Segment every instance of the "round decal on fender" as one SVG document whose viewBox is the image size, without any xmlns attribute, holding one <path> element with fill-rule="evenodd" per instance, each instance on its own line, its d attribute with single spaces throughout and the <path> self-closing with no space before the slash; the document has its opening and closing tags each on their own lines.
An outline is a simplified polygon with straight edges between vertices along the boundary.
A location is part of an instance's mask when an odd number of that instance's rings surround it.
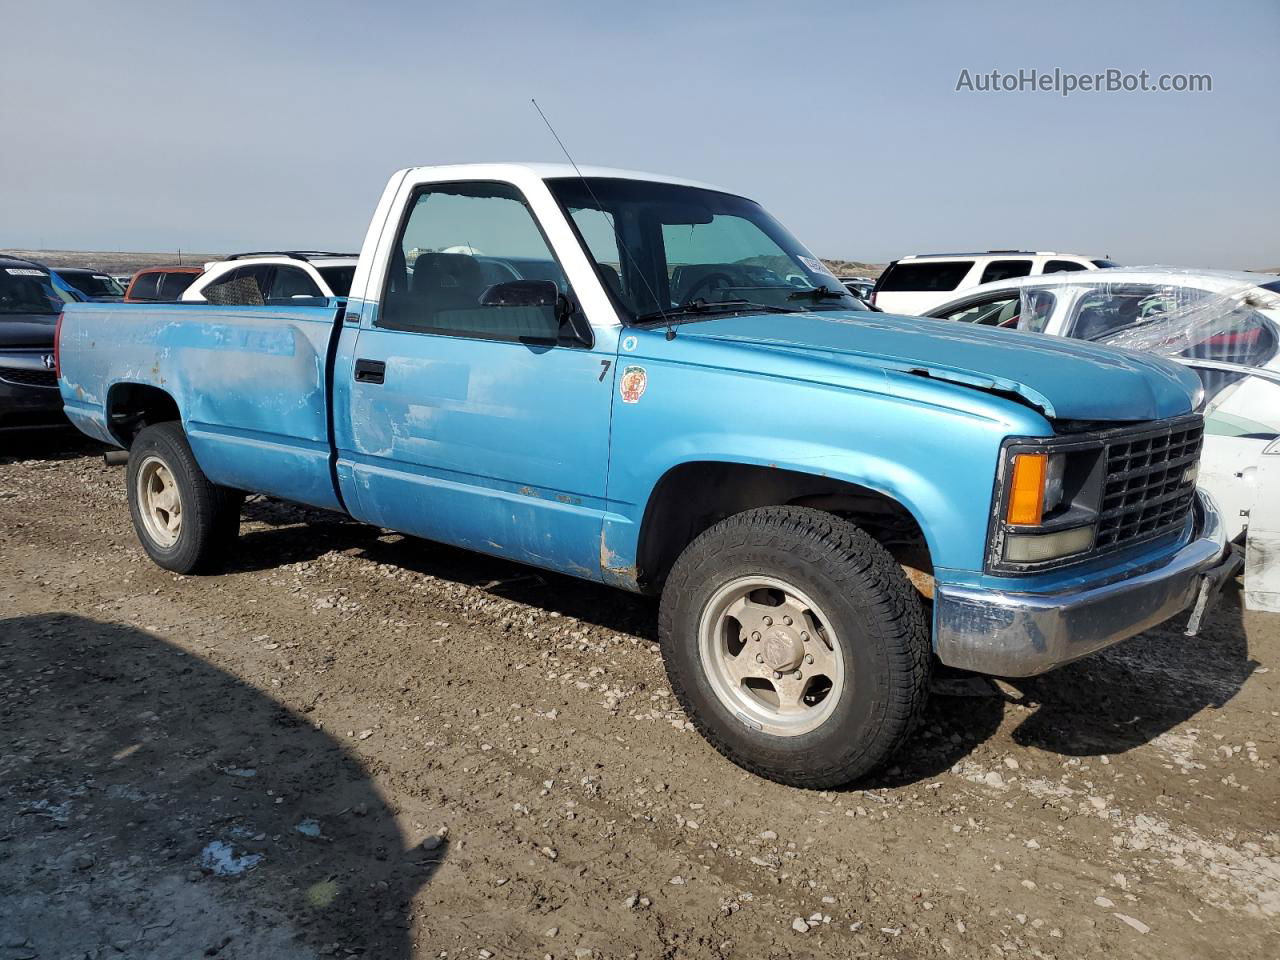
<svg viewBox="0 0 1280 960">
<path fill-rule="evenodd" d="M 642 398 L 647 386 L 647 372 L 642 366 L 628 366 L 623 371 L 619 381 L 621 394 L 624 403 L 635 404 Z"/>
</svg>

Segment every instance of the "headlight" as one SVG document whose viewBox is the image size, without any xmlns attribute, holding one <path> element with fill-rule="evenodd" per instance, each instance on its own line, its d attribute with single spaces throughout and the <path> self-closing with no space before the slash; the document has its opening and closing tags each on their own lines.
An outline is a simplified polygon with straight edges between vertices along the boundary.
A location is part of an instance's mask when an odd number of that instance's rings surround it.
<svg viewBox="0 0 1280 960">
<path fill-rule="evenodd" d="M 1035 453 L 1014 453 L 1012 465 L 1012 478 L 1005 521 L 1014 525 L 1039 525 L 1046 515 L 1052 512 L 1062 504 L 1067 457 L 1066 453 Z"/>
<path fill-rule="evenodd" d="M 1090 525 L 1063 530 L 1053 533 L 1031 534 L 1010 534 L 1005 538 L 1003 557 L 1006 562 L 1022 564 L 1035 564 L 1087 551 L 1093 546 L 1094 528 Z"/>
<path fill-rule="evenodd" d="M 1049 437 L 1009 437 L 1002 442 L 990 517 L 986 570 L 994 574 L 1017 575 L 1072 564 L 1101 553 L 1121 549 L 1186 529 L 1193 505 L 1203 427 L 1202 418 L 1193 415 L 1148 425 L 1138 424 L 1063 431 Z M 1280 438 L 1267 450 L 1280 454 Z"/>
<path fill-rule="evenodd" d="M 1046 514 L 1051 513 L 1061 505 L 1063 497 L 1064 480 L 1067 456 L 1063 453 L 1049 454 L 1047 465 L 1045 485 L 1044 510 Z"/>
<path fill-rule="evenodd" d="M 1088 552 L 1093 548 L 1103 469 L 1101 450 L 1096 444 L 1071 446 L 1065 450 L 1050 449 L 1065 444 L 1043 442 L 1006 444 L 1000 505 L 996 514 L 990 562 L 993 568 L 1019 572 Z"/>
</svg>

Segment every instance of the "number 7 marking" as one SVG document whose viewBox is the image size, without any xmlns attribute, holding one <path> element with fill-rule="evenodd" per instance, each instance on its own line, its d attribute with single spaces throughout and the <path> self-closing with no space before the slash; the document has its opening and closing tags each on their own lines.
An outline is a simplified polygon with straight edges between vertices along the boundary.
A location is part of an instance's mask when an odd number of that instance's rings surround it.
<svg viewBox="0 0 1280 960">
<path fill-rule="evenodd" d="M 604 379 L 611 366 L 612 361 L 607 359 L 600 361 L 602 369 L 598 378 L 598 382 L 603 382 Z"/>
</svg>

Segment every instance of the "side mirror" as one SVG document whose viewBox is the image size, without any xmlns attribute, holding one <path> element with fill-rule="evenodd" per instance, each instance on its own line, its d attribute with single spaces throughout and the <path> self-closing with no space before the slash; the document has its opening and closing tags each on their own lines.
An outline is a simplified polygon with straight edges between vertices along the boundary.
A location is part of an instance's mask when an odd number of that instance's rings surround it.
<svg viewBox="0 0 1280 960">
<path fill-rule="evenodd" d="M 594 346 L 594 333 L 584 314 L 566 297 L 561 295 L 557 297 L 556 312 L 560 327 L 559 334 L 560 340 L 578 344 L 587 348 Z"/>
<path fill-rule="evenodd" d="M 479 305 L 489 307 L 555 307 L 560 297 L 559 290 L 555 282 L 548 280 L 513 280 L 492 285 L 486 288 L 480 296 Z"/>
</svg>

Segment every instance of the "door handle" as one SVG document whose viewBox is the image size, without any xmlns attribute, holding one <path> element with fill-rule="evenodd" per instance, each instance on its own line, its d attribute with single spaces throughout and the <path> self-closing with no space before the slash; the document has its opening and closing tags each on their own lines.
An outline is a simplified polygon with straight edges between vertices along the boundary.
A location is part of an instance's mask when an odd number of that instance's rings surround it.
<svg viewBox="0 0 1280 960">
<path fill-rule="evenodd" d="M 379 384 L 383 384 L 385 377 L 385 362 L 360 358 L 355 361 L 354 375 L 356 382 Z"/>
</svg>

